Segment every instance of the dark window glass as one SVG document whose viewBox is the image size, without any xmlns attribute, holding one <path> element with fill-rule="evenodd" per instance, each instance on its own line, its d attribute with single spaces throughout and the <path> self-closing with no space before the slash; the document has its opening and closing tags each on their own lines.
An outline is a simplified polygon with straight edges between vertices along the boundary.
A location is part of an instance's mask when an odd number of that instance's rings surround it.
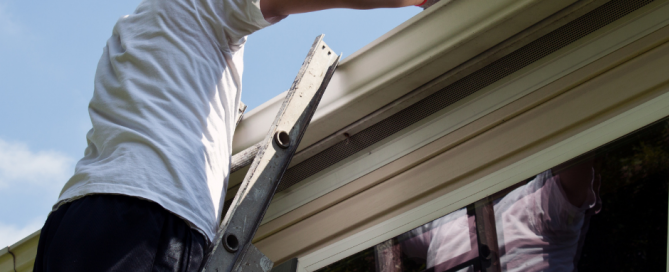
<svg viewBox="0 0 669 272">
<path fill-rule="evenodd" d="M 669 163 L 669 121 L 663 120 L 588 153 L 545 171 L 498 193 L 341 261 L 324 268 L 320 271 L 575 271 L 665 271 L 667 246 Z"/>
<path fill-rule="evenodd" d="M 601 175 L 601 188 L 599 192 L 602 203 L 600 212 L 591 218 L 578 265 L 580 271 L 666 271 L 667 244 L 669 164 L 669 121 L 662 121 L 628 137 L 599 151 L 595 167 Z"/>
</svg>

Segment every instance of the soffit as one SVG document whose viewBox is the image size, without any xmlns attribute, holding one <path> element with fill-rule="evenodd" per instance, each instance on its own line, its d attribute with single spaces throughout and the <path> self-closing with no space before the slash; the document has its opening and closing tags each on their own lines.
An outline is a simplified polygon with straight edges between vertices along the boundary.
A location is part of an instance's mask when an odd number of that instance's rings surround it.
<svg viewBox="0 0 669 272">
<path fill-rule="evenodd" d="M 535 90 L 522 98 L 459 129 L 390 163 L 370 172 L 356 180 L 284 215 L 268 222 L 259 228 L 256 238 L 260 240 L 272 235 L 284 229 L 352 197 L 409 169 L 494 127 L 515 118 L 519 113 L 552 99 L 561 93 L 619 65 L 664 42 L 669 38 L 669 27 L 667 27 L 667 1 L 657 1 L 605 27 L 555 54 L 541 60 L 524 72 L 516 73 L 519 78 L 510 81 L 506 79 L 499 86 L 492 89 L 498 91 L 488 92 L 495 101 L 503 100 L 493 94 L 519 91 L 523 86 Z M 282 200 L 296 201 L 301 195 L 295 189 L 287 194 L 282 193 L 276 196 L 277 200 L 285 196 L 291 196 Z M 466 108 L 478 112 L 487 108 L 470 102 Z M 413 129 L 404 138 L 416 138 L 412 136 L 425 136 L 417 129 Z M 450 112 L 435 115 L 446 116 L 452 121 L 458 118 L 458 114 Z M 339 182 L 350 170 L 337 174 L 329 174 Z M 557 78 L 562 78 L 546 87 L 542 86 Z M 269 210 L 280 206 L 275 200 Z M 432 122 L 440 128 L 445 129 L 444 124 Z M 579 113 L 582 109 L 574 109 L 570 114 Z M 272 218 L 277 216 L 268 210 L 268 216 Z M 371 163 L 357 162 L 352 166 Z M 377 147 L 375 154 L 384 152 Z M 512 82 L 525 82 L 520 85 Z M 519 133 L 528 132 L 519 129 Z M 602 11 L 611 10 L 605 7 Z"/>
<path fill-rule="evenodd" d="M 322 195 L 373 169 L 397 158 L 408 151 L 419 147 L 440 135 L 428 136 L 423 143 L 400 141 L 380 150 L 380 146 L 401 134 L 398 130 L 407 131 L 431 118 L 421 119 L 425 115 L 440 109 L 448 113 L 447 124 L 440 123 L 438 129 L 442 134 L 465 124 L 486 113 L 559 76 L 569 72 L 618 48 L 656 28 L 658 18 L 652 16 L 631 25 L 625 23 L 641 15 L 618 20 L 622 16 L 647 4 L 651 1 L 614 1 L 597 8 L 608 1 L 580 1 L 560 11 L 461 65 L 402 98 L 406 102 L 431 95 L 421 101 L 357 134 L 314 156 L 287 171 L 278 193 L 273 201 L 265 221 L 270 220 L 283 213 Z M 539 74 L 531 80 L 516 84 L 509 81 L 513 75 L 486 87 L 489 83 L 513 73 L 518 77 L 536 68 L 540 69 L 531 73 Z M 496 91 L 499 95 L 485 96 L 479 100 L 492 100 L 485 106 L 481 106 L 482 101 L 466 102 L 498 88 L 507 89 Z M 341 166 L 356 161 L 360 160 L 379 159 L 371 169 L 370 164 L 357 162 L 353 165 Z M 229 184 L 233 185 L 243 177 L 243 171 L 234 173 Z M 377 112 L 385 110 L 392 112 L 399 102 L 395 101 Z M 228 198 L 233 197 L 236 187 L 231 187 Z M 554 59 L 566 53 L 571 57 Z M 364 117 L 366 123 L 377 117 Z M 457 101 L 454 105 L 448 106 L 453 97 Z M 477 92 L 457 102 L 472 91 Z M 532 62 L 547 55 L 537 64 Z M 415 117 L 422 120 L 413 125 Z M 597 30 L 616 20 L 614 24 Z M 391 154 L 382 151 L 390 148 Z M 389 133 L 393 133 L 391 137 L 383 138 Z M 312 146 L 301 153 L 312 150 Z M 577 40 L 587 35 L 587 39 Z M 612 34 L 609 29 L 616 29 Z M 659 20 L 665 20 L 663 15 Z M 529 63 L 533 64 L 524 68 Z"/>
<path fill-rule="evenodd" d="M 346 136 L 355 134 L 377 123 L 441 89 L 445 86 L 475 71 L 571 20 L 588 10 L 601 5 L 609 0 L 585 0 L 535 1 L 504 0 L 495 2 L 474 0 L 470 1 L 455 0 L 440 2 L 391 31 L 346 59 L 338 68 L 308 128 L 297 153 L 291 163 L 291 167 L 346 139 Z M 284 93 L 248 113 L 236 131 L 233 146 L 234 153 L 260 141 L 265 135 L 281 104 Z M 230 196 L 234 195 L 237 186 L 243 179 L 249 167 L 231 173 L 228 184 Z M 562 9 L 562 16 L 549 16 Z"/>
<path fill-rule="evenodd" d="M 438 3 L 399 26 L 347 58 L 340 64 L 302 141 L 299 150 L 311 145 L 399 98 L 429 81 L 439 76 L 574 2 L 576 0 L 543 1 L 539 0 L 500 0 L 496 1 L 478 0 L 453 0 Z M 281 94 L 246 114 L 240 125 L 236 130 L 233 143 L 234 154 L 261 141 L 265 136 L 280 106 L 285 94 Z"/>
<path fill-rule="evenodd" d="M 370 184 L 359 189 L 342 187 L 342 191 L 355 191 L 332 203 L 328 203 L 322 211 L 308 215 L 257 241 L 256 245 L 273 260 L 278 261 L 307 254 L 345 237 L 364 230 L 438 197 L 449 195 L 461 204 L 449 206 L 443 214 L 462 206 L 472 194 L 480 195 L 479 188 L 470 188 L 469 184 L 578 134 L 633 109 L 643 108 L 645 103 L 661 96 L 667 99 L 668 77 L 661 69 L 669 57 L 669 48 L 666 43 L 656 48 L 656 44 L 642 46 L 641 50 L 651 50 L 644 54 L 624 49 L 617 54 L 592 64 L 486 116 L 393 163 L 358 180 Z M 442 213 L 410 223 L 406 228 L 410 229 L 442 215 Z M 603 143 L 616 135 L 601 135 L 595 138 Z M 658 119 L 653 117 L 634 124 L 640 126 Z M 457 193 L 462 188 L 469 190 L 467 194 Z M 662 40 L 666 42 L 667 32 L 665 28 Z M 259 234 L 268 233 L 261 227 Z M 521 180 L 509 180 L 510 185 Z M 631 132 L 624 128 L 621 133 Z M 570 157 L 559 158 L 566 161 Z M 360 185 L 351 183 L 352 187 Z"/>
</svg>

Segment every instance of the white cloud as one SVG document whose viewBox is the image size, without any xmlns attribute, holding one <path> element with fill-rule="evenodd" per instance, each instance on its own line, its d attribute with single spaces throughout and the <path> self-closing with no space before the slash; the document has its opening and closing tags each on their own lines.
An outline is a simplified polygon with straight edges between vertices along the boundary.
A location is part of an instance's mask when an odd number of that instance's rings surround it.
<svg viewBox="0 0 669 272">
<path fill-rule="evenodd" d="M 34 152 L 30 150 L 26 144 L 15 142 L 11 143 L 0 139 L 0 189 L 9 187 L 20 186 L 39 186 L 43 189 L 52 189 L 56 187 L 61 187 L 69 178 L 73 172 L 74 159 L 62 153 L 54 151 L 40 151 Z"/>
<path fill-rule="evenodd" d="M 0 222 L 0 248 L 10 246 L 15 243 L 38 230 L 43 226 L 45 219 L 41 218 L 33 220 L 28 224 L 22 227 L 14 226 L 16 225 L 7 225 Z"/>
<path fill-rule="evenodd" d="M 50 150 L 36 151 L 30 149 L 27 144 L 19 142 L 10 142 L 0 139 L 0 191 L 4 195 L 28 200 L 24 203 L 15 203 L 8 199 L 0 199 L 2 206 L 12 210 L 5 210 L 1 213 L 6 217 L 0 219 L 0 248 L 10 245 L 31 234 L 42 227 L 52 203 L 46 200 L 56 196 L 64 184 L 70 177 L 73 171 L 74 159 L 62 153 Z"/>
</svg>

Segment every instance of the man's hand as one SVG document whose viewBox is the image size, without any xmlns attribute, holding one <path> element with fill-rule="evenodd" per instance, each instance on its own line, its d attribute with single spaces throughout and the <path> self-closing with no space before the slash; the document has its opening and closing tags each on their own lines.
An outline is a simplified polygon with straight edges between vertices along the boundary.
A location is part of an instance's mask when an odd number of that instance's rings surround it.
<svg viewBox="0 0 669 272">
<path fill-rule="evenodd" d="M 303 13 L 321 10 L 337 8 L 362 9 L 387 8 L 403 7 L 422 4 L 424 0 L 260 0 L 260 5 L 263 16 L 267 19 L 277 17 L 284 17 L 292 14 Z"/>
</svg>

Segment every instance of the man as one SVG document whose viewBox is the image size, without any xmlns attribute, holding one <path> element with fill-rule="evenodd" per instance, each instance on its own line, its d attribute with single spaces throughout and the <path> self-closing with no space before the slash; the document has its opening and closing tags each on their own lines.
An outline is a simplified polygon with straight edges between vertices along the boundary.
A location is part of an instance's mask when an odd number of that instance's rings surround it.
<svg viewBox="0 0 669 272">
<path fill-rule="evenodd" d="M 388 7 L 400 7 L 424 4 L 422 0 L 144 0 L 133 14 L 119 19 L 101 57 L 95 78 L 94 93 L 89 108 L 93 129 L 87 134 L 88 146 L 73 175 L 63 189 L 57 203 L 42 229 L 34 271 L 196 271 L 200 265 L 208 245 L 215 235 L 227 184 L 236 110 L 240 100 L 244 45 L 247 35 L 277 22 L 291 14 L 335 8 L 366 9 Z"/>
</svg>

